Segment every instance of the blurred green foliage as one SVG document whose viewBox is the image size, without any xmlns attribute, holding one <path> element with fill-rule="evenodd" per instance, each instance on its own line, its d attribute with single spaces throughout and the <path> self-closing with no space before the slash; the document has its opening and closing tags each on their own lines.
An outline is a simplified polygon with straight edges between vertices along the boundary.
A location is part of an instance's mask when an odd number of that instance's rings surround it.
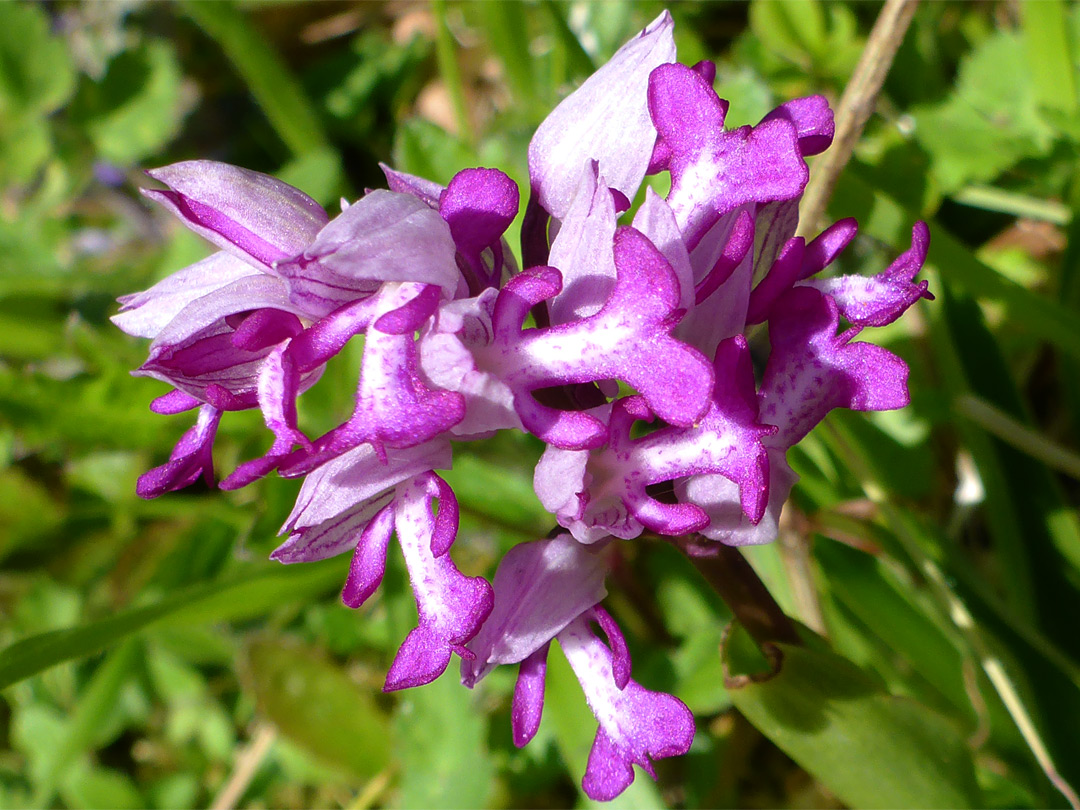
<svg viewBox="0 0 1080 810">
<path fill-rule="evenodd" d="M 378 691 L 390 660 L 416 616 L 400 562 L 392 557 L 381 595 L 357 612 L 337 600 L 347 561 L 283 568 L 266 560 L 298 485 L 272 478 L 235 494 L 194 489 L 145 503 L 133 495 L 137 474 L 167 457 L 185 422 L 148 413 L 161 384 L 128 376 L 146 349 L 109 326 L 113 300 L 205 255 L 208 248 L 138 196 L 139 168 L 201 156 L 277 174 L 329 205 L 381 184 L 378 160 L 443 183 L 464 166 L 497 165 L 526 186 L 525 150 L 532 131 L 554 104 L 662 8 L 658 2 L 396 3 L 0 3 L 0 807 L 587 807 L 578 785 L 596 725 L 566 664 L 553 655 L 544 723 L 534 743 L 519 752 L 509 737 L 510 672 L 496 672 L 471 693 L 450 672 L 429 687 L 388 696 Z M 1076 514 L 1080 396 L 1080 7 L 1048 2 L 926 3 L 919 8 L 863 139 L 834 196 L 830 216 L 858 216 L 862 234 L 840 262 L 842 272 L 874 272 L 905 246 L 915 218 L 931 220 L 930 276 L 938 300 L 870 336 L 910 361 L 913 405 L 898 414 L 835 414 L 791 454 L 800 476 L 779 542 L 747 554 L 784 609 L 806 626 L 807 648 L 788 650 L 779 676 L 726 689 L 724 677 L 769 667 L 741 633 L 722 635 L 731 613 L 677 551 L 648 541 L 627 544 L 607 604 L 627 631 L 640 682 L 679 695 L 697 714 L 698 736 L 690 755 L 658 764 L 659 784 L 639 777 L 616 806 L 1062 806 L 1046 765 L 1080 787 L 1075 741 L 1080 715 L 1080 524 Z M 720 95 L 731 99 L 730 124 L 752 123 L 782 99 L 818 91 L 836 100 L 855 66 L 878 8 L 874 3 L 795 1 L 674 5 L 680 60 L 716 59 Z M 462 503 L 462 532 L 453 553 L 463 571 L 490 575 L 504 550 L 552 528 L 530 485 L 539 445 L 526 437 L 502 437 L 461 449 L 448 476 Z M 326 371 L 331 384 L 302 399 L 303 424 L 324 431 L 348 412 L 358 358 L 352 349 Z M 263 451 L 258 414 L 229 414 L 218 447 L 223 468 Z"/>
</svg>

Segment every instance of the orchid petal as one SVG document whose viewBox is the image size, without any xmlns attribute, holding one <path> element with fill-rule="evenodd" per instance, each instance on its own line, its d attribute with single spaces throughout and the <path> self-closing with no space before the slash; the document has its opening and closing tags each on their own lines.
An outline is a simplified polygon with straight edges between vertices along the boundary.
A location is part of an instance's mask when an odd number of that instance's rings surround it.
<svg viewBox="0 0 1080 810">
<path fill-rule="evenodd" d="M 722 128 L 727 108 L 703 77 L 689 68 L 675 63 L 656 67 L 650 77 L 648 95 L 650 113 L 661 138 L 670 146 L 672 186 L 667 198 L 691 250 L 720 216 L 748 202 L 761 203 L 796 198 L 802 191 L 808 178 L 807 168 L 799 151 L 795 126 L 788 120 L 776 119 L 726 132 Z"/>
<path fill-rule="evenodd" d="M 374 593 L 381 583 L 385 570 L 387 548 L 394 529 L 394 513 L 392 505 L 387 505 L 376 514 L 364 528 L 357 543 L 350 565 L 349 574 L 342 592 L 342 600 L 348 607 L 356 609 L 363 605 Z"/>
<path fill-rule="evenodd" d="M 679 297 L 678 308 L 688 310 L 695 304 L 695 287 L 690 258 L 674 215 L 666 201 L 650 188 L 645 191 L 645 199 L 634 218 L 633 227 L 644 235 L 662 253 L 674 272 L 679 285 Z"/>
<path fill-rule="evenodd" d="M 766 275 L 752 291 L 748 304 L 745 322 L 749 325 L 761 323 L 768 317 L 769 310 L 782 295 L 794 285 L 802 269 L 805 250 L 805 241 L 800 237 L 794 237 L 788 241 Z"/>
<path fill-rule="evenodd" d="M 560 534 L 554 538 L 515 545 L 504 555 L 493 579 L 494 608 L 477 635 L 468 645 L 476 658 L 462 663 L 462 682 L 471 688 L 497 665 L 521 662 L 543 647 L 573 619 L 602 600 L 606 595 L 604 580 L 608 571 L 608 565 L 603 555 L 582 545 L 567 534 Z"/>
<path fill-rule="evenodd" d="M 806 246 L 803 266 L 800 276 L 800 280 L 814 275 L 830 265 L 849 244 L 857 234 L 858 224 L 854 218 L 846 218 L 837 221 L 825 229 Z"/>
<path fill-rule="evenodd" d="M 727 279 L 719 283 L 713 292 L 690 310 L 674 332 L 674 336 L 693 346 L 708 356 L 712 356 L 721 341 L 741 333 L 745 326 L 745 316 L 751 290 L 754 261 L 754 250 L 751 243 L 740 261 L 729 271 Z M 741 233 L 737 230 L 746 227 L 746 217 L 751 217 L 754 206 L 750 204 L 723 215 L 690 252 L 691 264 L 696 282 L 703 283 L 712 269 L 722 262 L 729 245 L 735 250 L 744 236 L 751 237 L 756 233 L 756 222 L 750 234 Z"/>
<path fill-rule="evenodd" d="M 929 232 L 924 222 L 914 225 L 911 248 L 900 256 L 883 272 L 873 277 L 843 276 L 825 279 L 812 279 L 803 283 L 831 297 L 835 302 L 841 315 L 854 325 L 880 327 L 893 322 L 920 298 L 934 299 L 929 292 L 927 280 L 915 283 L 914 278 L 920 271 L 925 261 L 929 245 Z"/>
<path fill-rule="evenodd" d="M 650 72 L 657 66 L 674 60 L 673 20 L 666 10 L 636 37 L 627 43 L 577 90 L 559 104 L 537 129 L 528 149 L 529 172 L 533 193 L 542 208 L 558 221 L 566 216 L 579 183 L 581 170 L 590 159 L 599 161 L 599 169 L 609 185 L 633 200 L 648 167 L 656 135 L 644 100 Z"/>
<path fill-rule="evenodd" d="M 467 658 L 472 655 L 464 646 L 477 632 L 492 609 L 493 597 L 491 586 L 481 577 L 463 577 L 447 554 L 436 557 L 431 550 L 437 520 L 432 514 L 432 501 L 439 495 L 433 473 L 399 485 L 395 510 L 395 529 L 415 596 L 419 615 L 419 623 L 402 644 L 387 674 L 384 691 L 390 691 L 429 683 L 443 673 L 453 652 Z"/>
<path fill-rule="evenodd" d="M 774 440 L 775 446 L 787 448 L 801 440 L 832 408 L 841 407 L 865 411 L 901 408 L 908 404 L 907 378 L 909 369 L 899 357 L 874 344 L 850 341 L 859 331 L 858 326 L 837 336 L 839 315 L 835 301 L 811 288 L 800 286 L 787 292 L 773 308 L 770 323 L 772 350 L 764 375 L 759 396 L 762 421 L 777 426 L 779 431 Z"/>
<path fill-rule="evenodd" d="M 501 241 L 503 234 L 516 216 L 519 204 L 519 191 L 517 185 L 504 173 L 495 169 L 476 168 L 459 171 L 439 197 L 438 211 L 448 224 L 455 244 L 477 277 L 480 286 L 495 286 L 501 274 L 501 264 L 490 271 L 483 265 L 481 254 L 485 249 L 498 247 L 501 255 Z"/>
<path fill-rule="evenodd" d="M 521 749 L 534 737 L 539 727 L 543 708 L 546 673 L 546 662 L 550 642 L 543 645 L 521 662 L 512 700 L 511 717 L 512 733 L 515 746 Z"/>
<path fill-rule="evenodd" d="M 561 324 L 590 316 L 599 311 L 608 299 L 615 284 L 616 272 L 612 244 L 616 228 L 616 213 L 613 199 L 604 178 L 599 175 L 597 161 L 589 161 L 585 166 L 578 186 L 551 247 L 548 263 L 560 270 L 563 289 L 548 302 L 551 324 Z"/>
<path fill-rule="evenodd" d="M 391 191 L 399 193 L 410 194 L 425 202 L 431 208 L 437 210 L 439 206 L 439 199 L 445 187 L 429 180 L 394 169 L 380 162 L 379 166 L 387 180 L 388 187 Z"/>
<path fill-rule="evenodd" d="M 241 278 L 260 274 L 259 270 L 223 251 L 219 251 L 199 262 L 174 273 L 143 292 L 120 297 L 121 311 L 109 319 L 128 335 L 153 339 L 186 307 L 197 299 L 214 292 Z"/>
<path fill-rule="evenodd" d="M 137 494 L 144 499 L 152 499 L 165 493 L 183 488 L 203 477 L 209 486 L 214 486 L 212 447 L 221 416 L 221 411 L 209 405 L 202 405 L 195 425 L 186 432 L 175 446 L 167 463 L 140 475 L 136 488 Z"/>
<path fill-rule="evenodd" d="M 832 111 L 826 98 L 820 94 L 789 100 L 773 110 L 762 119 L 762 123 L 776 119 L 787 120 L 793 124 L 797 133 L 799 150 L 805 158 L 823 152 L 831 145 L 835 131 L 835 125 Z"/>
<path fill-rule="evenodd" d="M 155 413 L 163 415 L 173 415 L 190 410 L 199 406 L 201 401 L 179 390 L 175 389 L 168 393 L 156 398 L 151 402 L 150 410 Z"/>
<path fill-rule="evenodd" d="M 301 191 L 267 175 L 215 161 L 197 160 L 178 163 L 146 172 L 149 176 L 170 187 L 167 191 L 143 189 L 143 194 L 169 208 L 187 227 L 238 258 L 266 272 L 272 272 L 273 263 L 300 253 L 312 240 L 329 219 L 321 206 Z"/>
<path fill-rule="evenodd" d="M 272 554 L 272 558 L 284 563 L 316 561 L 342 553 L 355 545 L 359 533 L 376 514 L 393 499 L 393 487 L 429 470 L 451 467 L 450 442 L 440 439 L 420 446 L 401 450 L 389 449 L 384 464 L 369 445 L 360 445 L 307 474 L 292 511 L 281 530 L 290 537 Z"/>
<path fill-rule="evenodd" d="M 589 620 L 595 616 L 588 613 L 570 623 L 557 636 L 561 648 L 582 686 L 590 707 L 600 723 L 582 783 L 583 789 L 590 798 L 600 801 L 612 800 L 634 780 L 633 763 L 638 765 L 655 777 L 651 760 L 684 754 L 688 751 L 694 736 L 693 715 L 681 701 L 670 695 L 650 691 L 630 679 L 621 690 L 615 682 L 612 653 L 589 628 Z"/>
<path fill-rule="evenodd" d="M 560 291 L 559 273 L 550 267 L 532 268 L 514 277 L 500 293 L 493 315 L 495 340 L 478 362 L 489 368 L 506 368 L 503 380 L 515 392 L 515 405 L 526 427 L 548 443 L 567 449 L 585 449 L 602 445 L 606 432 L 601 422 L 584 413 L 560 411 L 540 405 L 530 396 L 533 389 L 556 385 L 618 378 L 639 390 L 655 413 L 675 425 L 691 425 L 707 410 L 713 375 L 708 362 L 695 350 L 669 336 L 682 313 L 677 309 L 680 295 L 678 279 L 663 255 L 643 235 L 629 227 L 617 229 L 613 248 L 618 277 L 611 295 L 601 310 L 589 318 L 544 329 L 519 331 L 528 308 Z M 667 370 L 663 377 L 652 372 L 661 365 Z"/>
<path fill-rule="evenodd" d="M 447 298 L 454 296 L 460 275 L 455 260 L 455 248 L 449 227 L 436 212 L 415 196 L 376 189 L 352 205 L 322 230 L 312 243 L 292 258 L 277 265 L 278 275 L 287 280 L 292 299 L 319 316 L 328 314 L 344 304 L 372 295 L 384 281 L 410 281 L 439 285 Z"/>
<path fill-rule="evenodd" d="M 768 448 L 768 502 L 761 520 L 756 523 L 750 521 L 741 505 L 739 487 L 726 477 L 715 474 L 696 475 L 676 483 L 675 491 L 680 500 L 694 504 L 705 512 L 709 519 L 708 525 L 699 531 L 703 536 L 730 546 L 761 545 L 774 541 L 778 535 L 781 512 L 798 477 L 787 464 L 784 450 Z"/>
</svg>

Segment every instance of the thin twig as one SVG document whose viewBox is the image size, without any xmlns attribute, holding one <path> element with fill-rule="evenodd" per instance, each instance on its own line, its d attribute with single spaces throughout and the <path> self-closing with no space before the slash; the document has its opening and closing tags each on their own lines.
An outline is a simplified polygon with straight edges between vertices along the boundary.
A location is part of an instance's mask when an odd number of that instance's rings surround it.
<svg viewBox="0 0 1080 810">
<path fill-rule="evenodd" d="M 835 133 L 832 146 L 815 161 L 813 174 L 800 203 L 800 232 L 807 234 L 816 233 L 841 171 L 849 160 L 866 123 L 874 109 L 877 97 L 913 16 L 918 0 L 886 0 L 869 36 L 866 46 L 837 106 L 835 117 Z"/>
<path fill-rule="evenodd" d="M 275 728 L 271 724 L 262 723 L 257 726 L 250 744 L 239 754 L 232 774 L 211 805 L 211 810 L 231 810 L 239 801 L 255 776 L 259 766 L 269 751 L 277 736 Z"/>
</svg>

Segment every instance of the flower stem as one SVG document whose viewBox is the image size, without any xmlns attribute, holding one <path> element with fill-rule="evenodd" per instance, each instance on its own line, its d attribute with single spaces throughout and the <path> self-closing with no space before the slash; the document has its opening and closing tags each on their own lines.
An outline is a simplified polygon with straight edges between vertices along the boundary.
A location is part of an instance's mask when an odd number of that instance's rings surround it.
<svg viewBox="0 0 1080 810">
<path fill-rule="evenodd" d="M 783 611 L 751 565 L 737 548 L 717 543 L 708 543 L 708 555 L 703 555 L 696 535 L 678 540 L 677 544 L 707 581 L 731 609 L 736 619 L 759 645 L 768 642 L 802 645 L 794 623 Z"/>
<path fill-rule="evenodd" d="M 840 99 L 835 116 L 835 134 L 832 146 L 814 162 L 812 179 L 808 184 L 800 205 L 800 231 L 804 234 L 816 233 L 840 173 L 849 160 L 866 123 L 874 109 L 877 97 L 913 16 L 919 0 L 886 0 L 869 36 L 865 49 Z"/>
</svg>

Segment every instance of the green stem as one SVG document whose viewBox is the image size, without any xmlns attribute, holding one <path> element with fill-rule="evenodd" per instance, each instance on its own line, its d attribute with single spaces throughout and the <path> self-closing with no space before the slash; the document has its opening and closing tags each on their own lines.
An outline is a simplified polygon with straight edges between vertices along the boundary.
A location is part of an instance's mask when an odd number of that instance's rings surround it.
<svg viewBox="0 0 1080 810">
<path fill-rule="evenodd" d="M 463 83 L 457 57 L 455 41 L 447 22 L 445 0 L 432 0 L 431 5 L 436 24 L 436 55 L 439 72 L 448 92 L 460 137 L 470 144 L 475 144 L 475 134 L 472 127 L 466 102 Z"/>
<path fill-rule="evenodd" d="M 737 548 L 709 541 L 707 557 L 694 552 L 702 546 L 697 545 L 697 536 L 677 540 L 679 547 L 732 611 L 736 619 L 759 645 L 771 642 L 800 645 L 802 641 L 793 622 L 783 611 L 751 565 Z"/>
<path fill-rule="evenodd" d="M 276 132 L 291 152 L 297 156 L 319 149 L 329 148 L 329 140 L 322 126 L 315 108 L 298 82 L 266 39 L 252 24 L 252 20 L 232 2 L 201 2 L 186 0 L 182 5 L 184 12 L 218 43 L 233 64 Z"/>
</svg>

